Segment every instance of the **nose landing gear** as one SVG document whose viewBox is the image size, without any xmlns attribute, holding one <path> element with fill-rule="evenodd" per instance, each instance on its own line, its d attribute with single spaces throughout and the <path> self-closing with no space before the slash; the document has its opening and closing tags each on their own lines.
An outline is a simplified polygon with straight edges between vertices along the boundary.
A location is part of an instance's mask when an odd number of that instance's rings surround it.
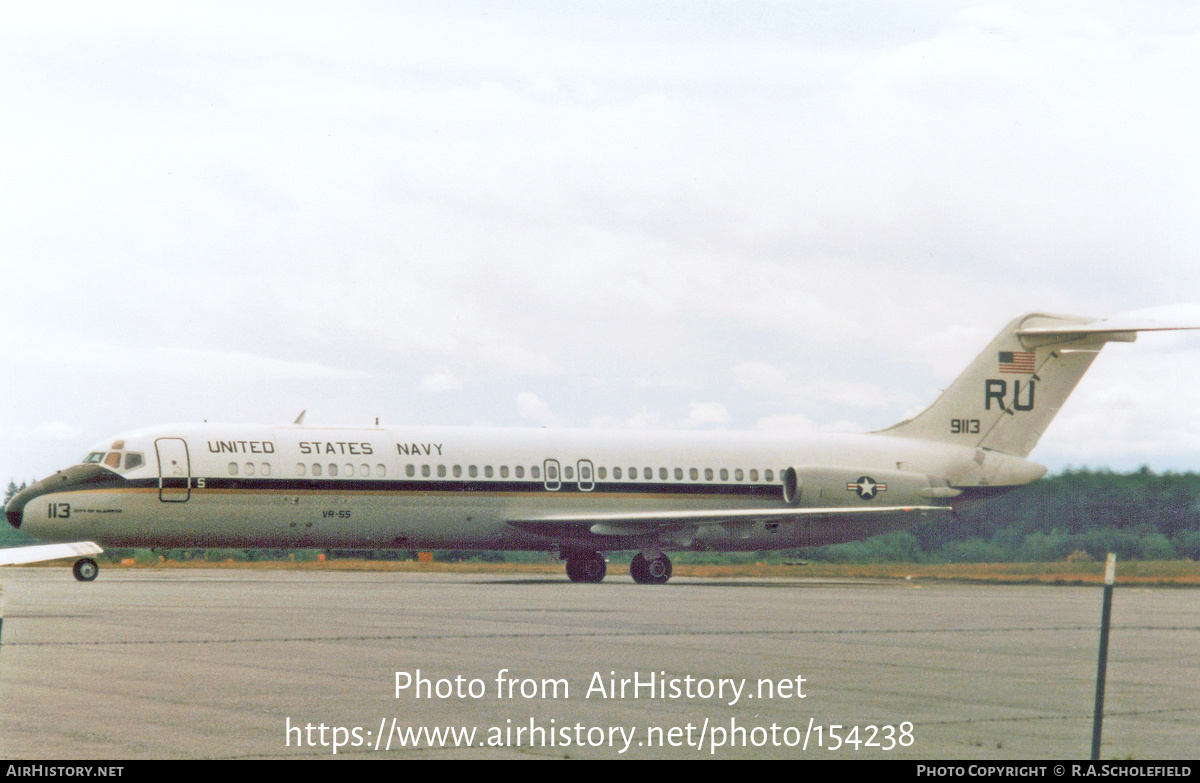
<svg viewBox="0 0 1200 783">
<path fill-rule="evenodd" d="M 91 558 L 81 558 L 74 563 L 73 568 L 73 574 L 76 579 L 83 582 L 92 581 L 97 578 L 99 569 L 97 562 Z"/>
</svg>

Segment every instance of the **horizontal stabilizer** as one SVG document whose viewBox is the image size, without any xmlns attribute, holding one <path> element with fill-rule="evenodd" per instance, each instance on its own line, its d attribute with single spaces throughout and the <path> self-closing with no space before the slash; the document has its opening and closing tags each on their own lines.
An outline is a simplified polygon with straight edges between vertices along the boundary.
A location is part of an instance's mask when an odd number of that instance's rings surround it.
<svg viewBox="0 0 1200 783">
<path fill-rule="evenodd" d="M 1033 317 L 1023 323 L 1015 332 L 1026 344 L 1046 344 L 1091 338 L 1103 341 L 1133 342 L 1138 331 L 1167 331 L 1200 329 L 1200 325 L 1193 323 L 1169 322 L 1131 315 L 1081 322 L 1069 322 L 1057 317 Z"/>
<path fill-rule="evenodd" d="M 93 541 L 28 546 L 0 549 L 0 565 L 12 565 L 38 562 L 75 557 L 83 557 L 102 553 L 103 549 Z"/>
</svg>

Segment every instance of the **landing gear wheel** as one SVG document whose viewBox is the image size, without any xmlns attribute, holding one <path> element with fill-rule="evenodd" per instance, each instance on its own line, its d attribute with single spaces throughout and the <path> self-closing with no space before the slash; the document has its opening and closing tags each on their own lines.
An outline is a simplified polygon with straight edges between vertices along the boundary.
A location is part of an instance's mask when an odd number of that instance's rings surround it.
<svg viewBox="0 0 1200 783">
<path fill-rule="evenodd" d="M 604 557 L 599 552 L 579 552 L 568 555 L 566 561 L 566 571 L 568 576 L 573 582 L 596 583 L 601 582 L 606 574 L 606 563 Z"/>
<path fill-rule="evenodd" d="M 74 563 L 73 568 L 73 575 L 77 580 L 86 582 L 95 580 L 98 575 L 99 568 L 97 562 L 91 558 L 81 558 Z"/>
<path fill-rule="evenodd" d="M 672 564 L 667 554 L 660 554 L 652 559 L 647 559 L 640 551 L 634 557 L 630 565 L 630 573 L 635 582 L 642 584 L 665 584 L 670 578 L 672 574 Z"/>
</svg>

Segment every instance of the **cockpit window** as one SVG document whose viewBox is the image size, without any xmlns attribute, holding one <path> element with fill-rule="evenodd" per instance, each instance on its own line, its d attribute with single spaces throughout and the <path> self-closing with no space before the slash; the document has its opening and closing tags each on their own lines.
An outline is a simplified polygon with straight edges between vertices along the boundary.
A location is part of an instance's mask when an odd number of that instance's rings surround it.
<svg viewBox="0 0 1200 783">
<path fill-rule="evenodd" d="M 118 471 L 127 472 L 141 467 L 146 464 L 144 454 L 137 452 L 124 452 L 115 450 L 108 452 L 99 451 L 90 453 L 82 460 L 82 464 L 101 464 Z"/>
</svg>

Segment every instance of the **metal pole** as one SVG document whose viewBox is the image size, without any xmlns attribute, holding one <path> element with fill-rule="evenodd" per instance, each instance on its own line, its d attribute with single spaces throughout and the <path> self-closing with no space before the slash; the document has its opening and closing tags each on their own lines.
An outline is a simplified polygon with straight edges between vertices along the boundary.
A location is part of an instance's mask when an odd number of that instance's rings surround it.
<svg viewBox="0 0 1200 783">
<path fill-rule="evenodd" d="M 1115 579 L 1115 554 L 1109 553 L 1107 557 L 1101 624 L 1101 629 L 1094 711 L 1091 756 L 1091 760 L 1099 760 L 1102 726 L 1105 683 L 1110 622 L 1113 587 Z"/>
</svg>

